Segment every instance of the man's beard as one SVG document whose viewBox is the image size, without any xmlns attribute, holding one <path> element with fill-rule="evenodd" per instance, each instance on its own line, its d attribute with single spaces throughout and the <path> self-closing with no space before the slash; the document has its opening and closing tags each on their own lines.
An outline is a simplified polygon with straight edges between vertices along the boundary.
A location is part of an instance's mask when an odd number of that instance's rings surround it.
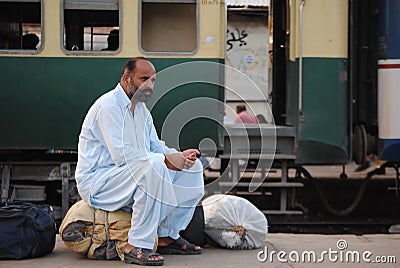
<svg viewBox="0 0 400 268">
<path fill-rule="evenodd" d="M 149 88 L 140 88 L 131 83 L 131 89 L 129 92 L 128 97 L 139 102 L 147 102 L 151 97 L 153 93 L 153 90 Z"/>
</svg>

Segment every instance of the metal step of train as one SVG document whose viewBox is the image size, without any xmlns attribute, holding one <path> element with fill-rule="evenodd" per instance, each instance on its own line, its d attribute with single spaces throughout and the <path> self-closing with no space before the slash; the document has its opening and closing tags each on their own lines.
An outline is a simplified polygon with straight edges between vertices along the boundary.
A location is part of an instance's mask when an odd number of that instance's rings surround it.
<svg viewBox="0 0 400 268">
<path fill-rule="evenodd" d="M 292 214 L 302 214 L 302 210 L 297 210 L 289 209 L 288 202 L 288 190 L 293 189 L 302 188 L 304 183 L 296 182 L 292 182 L 288 181 L 288 161 L 292 161 L 295 160 L 295 155 L 287 154 L 267 154 L 228 154 L 220 155 L 221 159 L 229 159 L 230 162 L 226 176 L 219 181 L 219 186 L 222 192 L 229 192 L 233 194 L 242 196 L 251 195 L 255 195 L 255 193 L 260 193 L 260 195 L 270 194 L 272 193 L 267 190 L 273 188 L 279 190 L 279 209 L 274 209 L 262 210 L 266 215 L 275 214 L 281 215 Z M 280 182 L 272 181 L 268 181 L 267 170 L 269 170 L 273 163 L 279 163 L 279 167 L 281 170 Z M 248 161 L 251 159 L 258 161 L 257 169 L 253 171 L 253 174 L 248 177 L 249 170 L 244 166 L 239 165 L 239 161 L 242 160 Z M 244 178 L 245 172 L 247 176 Z M 257 179 L 253 177 L 257 175 Z"/>
</svg>

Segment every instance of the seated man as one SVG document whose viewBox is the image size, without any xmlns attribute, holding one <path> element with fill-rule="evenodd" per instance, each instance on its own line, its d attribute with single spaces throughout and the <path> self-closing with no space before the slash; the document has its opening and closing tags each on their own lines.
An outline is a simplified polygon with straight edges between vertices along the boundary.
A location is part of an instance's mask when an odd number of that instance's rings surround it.
<svg viewBox="0 0 400 268">
<path fill-rule="evenodd" d="M 107 38 L 107 42 L 108 44 L 107 48 L 102 49 L 103 51 L 107 50 L 111 50 L 114 51 L 118 49 L 119 45 L 119 30 L 115 29 L 113 30 L 112 30 Z"/>
<path fill-rule="evenodd" d="M 38 48 L 36 48 L 39 42 L 39 37 L 35 34 L 24 34 L 22 38 L 22 49 L 26 49 L 35 50 Z"/>
<path fill-rule="evenodd" d="M 158 252 L 162 254 L 201 254 L 201 248 L 190 243 L 179 236 L 179 232 L 187 227 L 194 213 L 195 207 L 201 199 L 204 193 L 202 165 L 196 157 L 200 152 L 194 148 L 181 152 L 168 147 L 158 139 L 151 115 L 144 103 L 151 97 L 155 80 L 155 68 L 147 59 L 139 57 L 128 60 L 125 64 L 120 83 L 112 90 L 100 97 L 89 110 L 83 123 L 78 146 L 78 161 L 75 175 L 79 193 L 83 200 L 95 208 L 110 211 L 126 208 L 132 209 L 131 227 L 128 234 L 128 242 L 124 256 L 125 262 L 146 265 L 163 265 L 164 257 L 152 251 L 158 234 Z"/>
<path fill-rule="evenodd" d="M 237 124 L 241 123 L 246 124 L 257 124 L 259 123 L 257 117 L 247 112 L 246 106 L 243 104 L 241 105 L 237 105 L 236 108 L 236 113 L 237 115 L 235 119 L 234 118 L 234 123 Z"/>
</svg>

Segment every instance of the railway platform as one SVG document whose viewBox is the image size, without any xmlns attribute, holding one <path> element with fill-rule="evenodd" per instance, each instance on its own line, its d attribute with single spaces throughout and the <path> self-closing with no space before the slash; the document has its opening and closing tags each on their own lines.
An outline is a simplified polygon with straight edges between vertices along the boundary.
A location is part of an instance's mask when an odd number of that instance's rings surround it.
<svg viewBox="0 0 400 268">
<path fill-rule="evenodd" d="M 218 248 L 206 245 L 202 255 L 190 256 L 183 256 L 173 255 L 165 256 L 165 262 L 164 267 L 184 268 L 189 267 L 199 268 L 216 267 L 269 267 L 293 267 L 297 268 L 304 267 L 378 267 L 382 268 L 389 267 L 400 267 L 400 234 L 371 234 L 358 236 L 354 235 L 327 235 L 307 234 L 269 233 L 263 247 L 253 250 L 231 250 Z M 40 258 L 15 261 L 0 261 L 0 267 L 25 268 L 64 267 L 62 268 L 75 267 L 99 268 L 106 267 L 141 267 L 141 266 L 126 264 L 120 261 L 90 260 L 67 249 L 57 234 L 56 246 L 52 253 Z"/>
</svg>

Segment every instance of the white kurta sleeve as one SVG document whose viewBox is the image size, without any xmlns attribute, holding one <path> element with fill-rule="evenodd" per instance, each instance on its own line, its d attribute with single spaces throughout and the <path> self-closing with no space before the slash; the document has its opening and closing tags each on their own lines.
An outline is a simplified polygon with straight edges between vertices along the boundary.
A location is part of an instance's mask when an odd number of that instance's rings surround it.
<svg viewBox="0 0 400 268">
<path fill-rule="evenodd" d="M 169 154 L 178 152 L 176 149 L 166 146 L 164 141 L 161 141 L 158 137 L 156 130 L 154 126 L 152 118 L 150 114 L 147 120 L 147 125 L 149 130 L 150 140 L 150 151 L 154 153 Z"/>
<path fill-rule="evenodd" d="M 98 127 L 101 133 L 99 139 L 103 141 L 108 150 L 115 165 L 119 166 L 124 164 L 126 161 L 124 155 L 123 132 L 123 122 L 121 112 L 117 107 L 109 106 L 101 107 L 98 113 L 97 119 Z"/>
</svg>

